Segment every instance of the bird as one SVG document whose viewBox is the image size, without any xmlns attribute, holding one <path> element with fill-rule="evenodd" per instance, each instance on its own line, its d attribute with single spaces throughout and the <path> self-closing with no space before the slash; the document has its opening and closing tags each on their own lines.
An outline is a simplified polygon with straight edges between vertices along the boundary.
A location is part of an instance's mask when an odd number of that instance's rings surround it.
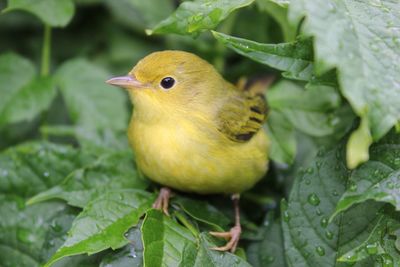
<svg viewBox="0 0 400 267">
<path fill-rule="evenodd" d="M 151 53 L 139 61 L 127 75 L 115 77 L 105 81 L 109 84 L 127 89 L 133 106 L 133 111 L 129 124 L 127 133 L 129 142 L 134 152 L 137 166 L 146 177 L 162 186 L 152 208 L 161 209 L 167 216 L 171 190 L 200 194 L 228 194 L 232 196 L 235 218 L 235 225 L 228 232 L 209 232 L 214 236 L 227 239 L 227 243 L 223 246 L 211 248 L 220 251 L 235 251 L 241 235 L 239 200 L 240 194 L 254 186 L 268 171 L 268 154 L 270 142 L 263 126 L 267 116 L 267 106 L 262 90 L 256 90 L 240 88 L 225 80 L 211 64 L 194 54 L 188 52 L 175 50 L 166 50 Z"/>
</svg>

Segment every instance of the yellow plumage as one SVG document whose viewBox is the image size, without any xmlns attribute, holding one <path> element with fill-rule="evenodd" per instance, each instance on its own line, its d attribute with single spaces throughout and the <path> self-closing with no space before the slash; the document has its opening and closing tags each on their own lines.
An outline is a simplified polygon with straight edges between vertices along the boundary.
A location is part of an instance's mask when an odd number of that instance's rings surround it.
<svg viewBox="0 0 400 267">
<path fill-rule="evenodd" d="M 134 151 L 138 166 L 148 178 L 163 185 L 187 192 L 205 193 L 239 193 L 252 187 L 267 172 L 269 141 L 262 127 L 265 115 L 265 104 L 263 98 L 254 92 L 240 90 L 223 79 L 211 65 L 193 54 L 179 51 L 164 51 L 154 53 L 141 60 L 128 75 L 125 84 L 113 82 L 128 89 L 134 108 L 128 131 L 129 141 Z M 166 89 L 159 83 L 167 77 L 173 79 L 173 86 Z"/>
</svg>

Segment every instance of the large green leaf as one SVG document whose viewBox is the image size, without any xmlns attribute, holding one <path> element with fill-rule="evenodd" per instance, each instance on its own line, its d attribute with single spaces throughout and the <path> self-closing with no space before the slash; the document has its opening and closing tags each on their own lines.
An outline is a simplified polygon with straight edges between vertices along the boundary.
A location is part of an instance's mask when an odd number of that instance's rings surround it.
<svg viewBox="0 0 400 267">
<path fill-rule="evenodd" d="M 213 32 L 213 34 L 217 40 L 221 41 L 224 45 L 238 53 L 253 60 L 277 69 L 283 71 L 284 71 L 284 76 L 291 79 L 303 80 L 307 81 L 311 79 L 313 71 L 313 65 L 312 60 L 313 58 L 310 39 L 300 39 L 296 42 L 277 44 L 266 44 L 258 43 L 253 41 L 231 36 L 217 32 Z"/>
<path fill-rule="evenodd" d="M 362 165 L 352 173 L 349 180 L 350 186 L 343 195 L 337 205 L 335 213 L 336 214 L 347 209 L 353 205 L 371 199 L 376 201 L 387 202 L 391 204 L 398 210 L 400 210 L 400 196 L 399 192 L 400 186 L 400 135 L 394 132 L 391 132 L 377 144 L 373 145 L 370 150 L 370 161 L 369 161 Z"/>
<path fill-rule="evenodd" d="M 103 194 L 98 198 L 89 203 L 74 221 L 69 233 L 68 237 L 65 242 L 44 266 L 50 266 L 55 262 L 67 256 L 76 255 L 85 253 L 92 254 L 109 248 L 116 249 L 128 244 L 128 240 L 124 238 L 124 233 L 131 227 L 137 224 L 139 219 L 150 206 L 155 199 L 151 194 L 144 191 L 129 189 L 121 190 L 109 191 Z"/>
<path fill-rule="evenodd" d="M 90 160 L 90 157 L 69 146 L 52 144 L 45 142 L 38 142 L 34 143 L 26 143 L 9 149 L 0 154 L 0 188 L 2 193 L 17 194 L 23 197 L 29 197 L 47 189 L 62 181 L 69 173 L 77 169 Z"/>
<path fill-rule="evenodd" d="M 369 201 L 355 206 L 346 211 L 342 216 L 335 218 L 331 224 L 328 220 L 334 211 L 340 197 L 345 191 L 347 186 L 352 187 L 348 182 L 348 178 L 351 173 L 346 167 L 344 145 L 341 145 L 334 149 L 326 152 L 322 149 L 312 165 L 297 176 L 292 189 L 288 203 L 282 202 L 282 223 L 284 234 L 286 259 L 289 266 L 334 266 L 342 254 L 360 245 L 367 240 L 374 225 L 374 221 L 382 214 L 378 212 L 382 207 L 382 203 Z M 355 266 L 368 266 L 375 260 L 369 256 Z M 379 155 L 378 152 L 371 155 Z"/>
<path fill-rule="evenodd" d="M 11 53 L 0 55 L 0 127 L 1 127 L 9 123 L 18 122 L 22 120 L 28 120 L 33 118 L 48 107 L 55 94 L 54 86 L 50 78 L 33 79 L 35 74 L 35 69 L 32 63 L 18 55 Z"/>
<path fill-rule="evenodd" d="M 77 124 L 85 128 L 96 129 L 108 128 L 116 130 L 121 130 L 126 128 L 128 117 L 128 111 L 126 105 L 127 99 L 124 95 L 123 91 L 105 84 L 105 80 L 111 76 L 102 69 L 95 65 L 81 59 L 73 59 L 63 64 L 57 72 L 57 79 L 64 99 L 68 108 L 71 119 Z"/>
<path fill-rule="evenodd" d="M 31 82 L 24 86 L 17 92 L 9 100 L 0 114 L 0 127 L 5 125 L 22 121 L 27 120 L 32 120 L 39 114 L 43 111 L 47 110 L 52 102 L 56 94 L 55 85 L 53 79 L 46 77 L 41 77 L 33 80 Z"/>
<path fill-rule="evenodd" d="M 378 211 L 375 219 L 370 222 L 368 237 L 361 244 L 342 255 L 340 257 L 337 261 L 346 262 L 358 262 L 372 256 L 382 263 L 385 266 L 394 266 L 399 266 L 400 262 L 400 253 L 395 248 L 395 241 L 390 236 L 390 231 L 393 226 L 395 226 L 397 230 L 400 227 L 399 214 L 395 214 L 389 210 L 381 209 L 383 210 Z"/>
<path fill-rule="evenodd" d="M 196 36 L 201 32 L 208 29 L 213 29 L 232 12 L 237 9 L 250 5 L 255 0 L 197 0 L 193 1 L 184 1 L 172 15 L 158 24 L 151 30 L 147 30 L 147 34 L 162 33 L 172 33 Z"/>
<path fill-rule="evenodd" d="M 129 188 L 136 189 L 145 189 L 147 186 L 147 182 L 140 178 L 133 165 L 132 154 L 128 152 L 105 154 L 90 164 L 73 172 L 60 184 L 46 191 L 40 193 L 32 198 L 27 202 L 31 204 L 56 198 L 65 200 L 70 205 L 83 208 L 92 200 L 109 190 Z"/>
<path fill-rule="evenodd" d="M 8 267 L 18 266 L 25 267 L 39 266 L 43 263 L 42 254 L 42 248 L 46 240 L 46 234 L 55 216 L 61 211 L 65 209 L 65 205 L 60 203 L 51 202 L 43 203 L 33 207 L 26 207 L 24 204 L 24 199 L 15 195 L 6 195 L 0 194 L 0 212 L 1 216 L 0 225 L 0 258 L 1 266 Z"/>
<path fill-rule="evenodd" d="M 400 66 L 398 62 L 400 58 L 400 48 L 399 43 L 400 33 L 398 29 L 400 22 L 400 5 L 399 1 L 384 0 L 380 1 L 320 0 L 313 1 L 300 0 L 292 0 L 290 6 L 290 15 L 293 21 L 297 22 L 304 16 L 303 32 L 315 37 L 316 72 L 322 73 L 334 67 L 338 68 L 338 76 L 342 92 L 349 101 L 358 115 L 367 117 L 373 138 L 376 140 L 383 136 L 400 118 Z"/>
<path fill-rule="evenodd" d="M 56 27 L 63 27 L 67 25 L 73 17 L 74 13 L 74 4 L 72 0 L 8 0 L 8 5 L 4 12 L 15 10 L 23 10 L 31 13 L 35 15 L 41 19 L 45 24 Z"/>
<path fill-rule="evenodd" d="M 215 243 L 205 234 L 196 237 L 187 229 L 168 217 L 156 210 L 150 210 L 146 215 L 142 228 L 144 251 L 144 260 L 145 266 L 150 266 L 154 267 L 161 266 L 213 266 L 217 267 L 240 266 L 250 266 L 245 261 L 237 256 L 230 253 L 224 253 L 210 250 L 210 247 L 214 247 Z"/>
</svg>

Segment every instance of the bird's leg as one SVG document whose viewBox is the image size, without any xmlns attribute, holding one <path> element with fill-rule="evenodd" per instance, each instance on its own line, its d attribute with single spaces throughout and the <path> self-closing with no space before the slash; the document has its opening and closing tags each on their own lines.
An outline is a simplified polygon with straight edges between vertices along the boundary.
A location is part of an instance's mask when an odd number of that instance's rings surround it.
<svg viewBox="0 0 400 267">
<path fill-rule="evenodd" d="M 170 189 L 166 187 L 162 187 L 157 198 L 153 204 L 152 207 L 156 209 L 161 210 L 168 216 L 169 216 L 168 208 L 169 206 L 169 200 L 171 196 L 171 191 Z"/>
<path fill-rule="evenodd" d="M 225 246 L 217 247 L 213 247 L 210 249 L 221 251 L 228 251 L 235 252 L 237 246 L 240 238 L 241 232 L 240 217 L 239 204 L 240 194 L 236 194 L 232 195 L 232 200 L 234 205 L 235 217 L 235 223 L 234 227 L 231 228 L 229 232 L 210 232 L 210 234 L 216 237 L 220 237 L 229 240 L 227 244 Z"/>
</svg>

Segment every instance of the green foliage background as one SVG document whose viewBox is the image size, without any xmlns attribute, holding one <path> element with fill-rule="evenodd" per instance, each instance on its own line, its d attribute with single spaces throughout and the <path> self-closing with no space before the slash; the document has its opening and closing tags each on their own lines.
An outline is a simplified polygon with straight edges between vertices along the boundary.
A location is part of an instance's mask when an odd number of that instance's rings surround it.
<svg viewBox="0 0 400 267">
<path fill-rule="evenodd" d="M 357 1 L 353 0 L 208 0 L 181 1 L 164 0 L 0 0 L 0 173 L 0 266 L 210 266 L 400 266 L 400 46 L 400 3 L 396 0 Z M 126 93 L 103 83 L 110 76 L 127 73 L 138 60 L 154 50 L 177 49 L 193 52 L 211 62 L 228 80 L 235 82 L 241 77 L 275 77 L 275 82 L 266 92 L 270 112 L 266 127 L 272 142 L 270 156 L 272 160 L 269 173 L 256 187 L 242 196 L 242 223 L 244 230 L 237 254 L 219 252 L 208 249 L 223 243 L 207 234 L 211 230 L 228 230 L 232 222 L 231 202 L 224 196 L 204 197 L 179 193 L 173 198 L 170 218 L 150 208 L 158 188 L 148 182 L 136 168 L 125 135 L 131 109 Z"/>
</svg>

